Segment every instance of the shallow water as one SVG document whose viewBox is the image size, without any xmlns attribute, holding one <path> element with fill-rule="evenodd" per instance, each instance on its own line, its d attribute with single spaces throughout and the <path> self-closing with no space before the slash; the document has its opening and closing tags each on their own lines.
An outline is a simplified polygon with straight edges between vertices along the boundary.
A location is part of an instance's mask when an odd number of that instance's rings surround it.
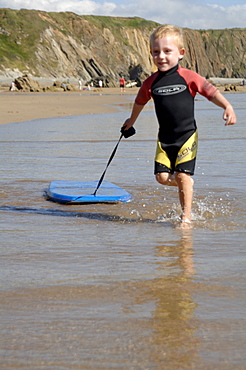
<svg viewBox="0 0 246 370">
<path fill-rule="evenodd" d="M 129 104 L 121 106 L 118 114 L 77 116 L 0 125 L 1 157 L 0 201 L 1 239 L 0 279 L 1 283 L 1 367 L 13 369 L 108 369 L 112 368 L 135 369 L 245 369 L 246 358 L 245 351 L 245 282 L 245 138 L 245 94 L 231 94 L 226 97 L 234 104 L 238 119 L 237 126 L 225 127 L 221 118 L 223 111 L 200 97 L 196 103 L 196 114 L 199 130 L 199 151 L 196 169 L 193 211 L 194 229 L 181 231 L 177 227 L 180 210 L 176 189 L 162 187 L 155 182 L 153 174 L 153 160 L 156 142 L 157 126 L 151 103 L 147 106 L 136 125 L 137 133 L 134 137 L 122 140 L 116 155 L 107 172 L 106 179 L 124 188 L 134 196 L 134 201 L 125 204 L 61 205 L 47 201 L 43 195 L 51 180 L 98 180 L 119 137 L 119 129 L 129 112 Z"/>
</svg>

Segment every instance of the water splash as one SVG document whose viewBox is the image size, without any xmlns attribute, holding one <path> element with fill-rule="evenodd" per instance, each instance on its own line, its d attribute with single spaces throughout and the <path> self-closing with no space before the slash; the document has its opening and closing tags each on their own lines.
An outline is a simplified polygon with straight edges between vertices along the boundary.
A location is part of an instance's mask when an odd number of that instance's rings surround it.
<svg viewBox="0 0 246 370">
<path fill-rule="evenodd" d="M 231 198 L 230 193 L 220 194 L 219 199 L 215 192 L 210 192 L 204 197 L 194 197 L 192 208 L 192 220 L 195 228 L 198 227 L 208 228 L 213 230 L 234 229 L 236 225 L 233 220 L 234 204 L 235 200 Z M 170 222 L 176 226 L 180 221 L 181 209 L 179 204 L 174 203 L 171 208 L 167 210 L 167 212 L 157 217 L 157 222 Z"/>
<path fill-rule="evenodd" d="M 233 220 L 233 207 L 234 199 L 231 199 L 230 193 L 226 193 L 222 194 L 218 197 L 215 192 L 210 192 L 203 198 L 195 198 L 193 203 L 193 219 L 198 226 L 201 226 L 215 230 L 234 229 L 236 225 Z"/>
<path fill-rule="evenodd" d="M 136 217 L 140 220 L 144 219 L 143 218 L 139 211 L 135 209 L 133 209 L 130 213 L 130 215 L 136 215 Z"/>
</svg>

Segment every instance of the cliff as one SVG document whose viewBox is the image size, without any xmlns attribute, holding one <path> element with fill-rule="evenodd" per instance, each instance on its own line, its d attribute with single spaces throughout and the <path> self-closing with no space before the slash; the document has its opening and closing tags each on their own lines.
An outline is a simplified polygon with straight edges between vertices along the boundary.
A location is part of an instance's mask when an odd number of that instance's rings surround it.
<svg viewBox="0 0 246 370">
<path fill-rule="evenodd" d="M 186 47 L 187 51 L 185 59 L 185 66 L 193 70 L 206 77 L 219 77 L 236 78 L 245 77 L 246 71 L 246 28 L 242 29 L 207 30 L 192 31 L 194 30 L 185 30 Z"/>
<path fill-rule="evenodd" d="M 26 74 L 57 79 L 62 78 L 80 78 L 84 81 L 99 78 L 103 78 L 107 84 L 112 86 L 118 83 L 119 76 L 123 75 L 132 80 L 142 80 L 154 70 L 149 52 L 149 35 L 159 24 L 139 18 L 123 18 L 95 16 L 80 16 L 73 13 L 50 13 L 33 10 L 24 10 L 0 9 L 0 75 L 7 76 Z M 204 30 L 195 30 L 185 29 L 185 36 L 187 53 L 182 65 L 208 77 L 245 77 L 246 53 L 246 29 Z"/>
</svg>

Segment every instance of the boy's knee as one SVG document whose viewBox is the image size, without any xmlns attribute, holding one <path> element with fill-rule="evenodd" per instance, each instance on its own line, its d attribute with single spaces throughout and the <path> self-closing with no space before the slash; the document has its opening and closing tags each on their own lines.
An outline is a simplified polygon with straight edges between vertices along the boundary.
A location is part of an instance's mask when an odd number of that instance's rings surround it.
<svg viewBox="0 0 246 370">
<path fill-rule="evenodd" d="M 175 175 L 176 182 L 179 184 L 182 183 L 186 183 L 188 182 L 193 184 L 194 181 L 193 180 L 190 174 L 180 172 L 176 172 Z"/>
<path fill-rule="evenodd" d="M 185 173 L 180 172 L 176 172 L 175 175 L 176 182 L 177 181 L 181 181 L 188 178 L 189 177 L 191 176 Z"/>
<path fill-rule="evenodd" d="M 163 185 L 167 185 L 169 181 L 170 174 L 169 173 L 161 172 L 163 173 L 158 173 L 156 174 L 156 178 L 157 182 L 158 182 Z"/>
</svg>

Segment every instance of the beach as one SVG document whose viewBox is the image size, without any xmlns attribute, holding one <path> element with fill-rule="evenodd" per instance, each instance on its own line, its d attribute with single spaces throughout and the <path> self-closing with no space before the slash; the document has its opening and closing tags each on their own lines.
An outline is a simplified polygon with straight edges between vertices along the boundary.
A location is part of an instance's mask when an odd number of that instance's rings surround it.
<svg viewBox="0 0 246 370">
<path fill-rule="evenodd" d="M 105 88 L 101 91 L 96 89 L 92 91 L 60 92 L 51 93 L 47 92 L 28 93 L 20 92 L 8 92 L 4 91 L 0 94 L 1 102 L 1 117 L 0 124 L 4 124 L 14 122 L 20 122 L 38 119 L 75 115 L 112 113 L 118 111 L 118 105 L 128 101 L 129 96 L 134 96 L 137 94 L 138 88 L 132 88 L 126 89 L 125 94 L 121 96 L 119 88 Z"/>
</svg>

